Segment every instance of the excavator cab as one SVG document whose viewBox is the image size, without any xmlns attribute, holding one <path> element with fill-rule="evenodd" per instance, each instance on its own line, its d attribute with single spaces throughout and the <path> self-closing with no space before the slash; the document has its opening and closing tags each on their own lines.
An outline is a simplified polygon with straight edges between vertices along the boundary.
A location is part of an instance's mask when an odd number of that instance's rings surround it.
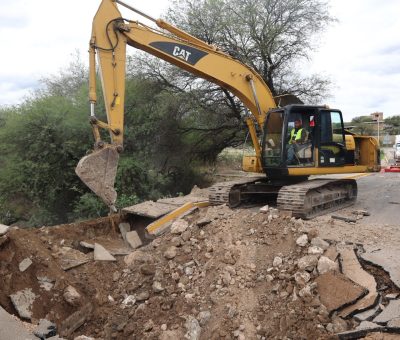
<svg viewBox="0 0 400 340">
<path fill-rule="evenodd" d="M 337 110 L 332 110 L 324 106 L 289 105 L 285 107 L 272 110 L 268 112 L 264 127 L 264 137 L 262 143 L 262 165 L 269 178 L 279 178 L 291 176 L 307 176 L 313 174 L 315 168 L 326 167 L 339 167 L 345 165 L 346 147 L 342 113 Z"/>
</svg>

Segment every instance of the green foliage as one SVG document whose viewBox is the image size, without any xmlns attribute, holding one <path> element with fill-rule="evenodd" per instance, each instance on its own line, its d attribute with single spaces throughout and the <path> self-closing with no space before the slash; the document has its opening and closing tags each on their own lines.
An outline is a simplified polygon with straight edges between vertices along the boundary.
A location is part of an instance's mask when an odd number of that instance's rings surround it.
<svg viewBox="0 0 400 340">
<path fill-rule="evenodd" d="M 46 86 L 19 106 L 0 109 L 0 222 L 9 224 L 19 221 L 26 221 L 28 225 L 37 225 L 63 223 L 73 220 L 103 216 L 108 213 L 107 208 L 77 177 L 74 170 L 80 158 L 86 154 L 92 147 L 93 142 L 91 129 L 87 119 L 88 113 L 86 74 L 85 68 L 79 69 L 78 64 L 72 63 L 69 69 L 63 71 L 60 75 L 44 81 Z M 195 171 L 198 157 L 191 154 L 194 149 L 203 150 L 195 135 L 183 132 L 182 128 L 192 124 L 193 118 L 186 117 L 189 107 L 185 95 L 171 93 L 154 82 L 136 77 L 128 77 L 125 120 L 126 124 L 125 137 L 125 151 L 121 156 L 116 181 L 116 189 L 118 193 L 117 206 L 124 207 L 149 199 L 155 200 L 163 196 L 174 196 L 179 192 L 187 193 L 195 183 L 201 181 L 202 176 Z M 97 106 L 97 115 L 104 118 L 104 106 L 101 100 Z M 104 134 L 106 141 L 108 136 Z"/>
<path fill-rule="evenodd" d="M 385 131 L 389 134 L 395 135 L 399 135 L 400 133 L 400 115 L 396 115 L 396 116 L 389 117 L 383 120 L 386 126 Z"/>
</svg>

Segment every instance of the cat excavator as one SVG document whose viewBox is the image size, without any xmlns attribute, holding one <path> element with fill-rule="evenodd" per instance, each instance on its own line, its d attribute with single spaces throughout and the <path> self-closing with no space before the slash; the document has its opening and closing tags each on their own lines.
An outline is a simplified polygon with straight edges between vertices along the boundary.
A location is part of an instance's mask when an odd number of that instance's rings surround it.
<svg viewBox="0 0 400 340">
<path fill-rule="evenodd" d="M 94 151 L 81 159 L 75 171 L 83 182 L 114 211 L 117 194 L 114 188 L 119 155 L 123 150 L 126 49 L 128 45 L 153 55 L 199 77 L 214 83 L 228 90 L 242 101 L 250 114 L 245 118 L 254 148 L 254 155 L 243 157 L 243 170 L 260 174 L 256 177 L 247 177 L 236 181 L 220 183 L 210 187 L 210 204 L 228 204 L 233 207 L 252 197 L 274 195 L 279 209 L 291 211 L 293 216 L 308 219 L 353 203 L 357 196 L 357 182 L 353 179 L 330 178 L 309 179 L 310 176 L 319 175 L 375 172 L 380 170 L 379 146 L 375 138 L 357 135 L 345 130 L 341 111 L 324 106 L 293 104 L 280 107 L 277 103 L 281 98 L 275 98 L 261 76 L 253 69 L 233 57 L 161 19 L 156 19 L 120 0 L 102 0 L 93 22 L 89 52 L 90 58 L 89 79 L 90 120 L 95 140 Z M 96 88 L 96 54 L 107 116 L 107 123 L 96 118 L 95 105 L 97 101 Z M 137 20 L 129 20 L 121 16 L 120 5 L 153 22 L 157 29 Z M 111 137 L 108 143 L 101 139 L 101 129 L 106 129 Z"/>
</svg>

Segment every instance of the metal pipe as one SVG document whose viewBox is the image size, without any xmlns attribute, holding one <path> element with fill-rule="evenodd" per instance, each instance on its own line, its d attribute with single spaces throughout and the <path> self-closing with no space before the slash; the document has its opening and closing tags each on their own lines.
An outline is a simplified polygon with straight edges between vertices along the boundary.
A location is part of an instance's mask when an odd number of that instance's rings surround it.
<svg viewBox="0 0 400 340">
<path fill-rule="evenodd" d="M 149 20 L 153 21 L 155 24 L 157 21 L 158 20 L 145 13 L 127 4 L 120 0 L 115 0 L 115 2 L 127 8 L 148 19 Z"/>
</svg>

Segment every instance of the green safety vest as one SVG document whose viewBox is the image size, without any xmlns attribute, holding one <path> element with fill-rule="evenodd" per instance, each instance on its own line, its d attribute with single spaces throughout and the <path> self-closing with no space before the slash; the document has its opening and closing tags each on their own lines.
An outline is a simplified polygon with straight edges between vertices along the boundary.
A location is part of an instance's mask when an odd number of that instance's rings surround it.
<svg viewBox="0 0 400 340">
<path fill-rule="evenodd" d="M 301 136 L 302 134 L 303 128 L 300 128 L 297 132 L 295 138 L 296 142 L 298 140 L 301 140 Z M 293 142 L 293 137 L 295 133 L 295 129 L 292 129 L 291 132 L 290 140 L 289 144 L 292 144 Z"/>
</svg>

